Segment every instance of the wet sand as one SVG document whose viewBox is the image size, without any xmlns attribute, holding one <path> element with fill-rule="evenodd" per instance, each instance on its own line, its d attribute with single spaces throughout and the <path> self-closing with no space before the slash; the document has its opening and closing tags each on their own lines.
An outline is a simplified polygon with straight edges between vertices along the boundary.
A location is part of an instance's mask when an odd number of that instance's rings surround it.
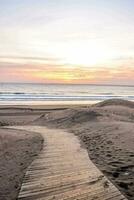
<svg viewBox="0 0 134 200">
<path fill-rule="evenodd" d="M 27 107 L 19 108 L 21 107 L 0 107 L 0 125 L 23 125 L 25 124 L 46 126 L 50 127 L 67 129 L 69 131 L 74 133 L 79 137 L 84 148 L 87 148 L 89 156 L 92 160 L 98 167 L 119 189 L 129 200 L 132 200 L 134 197 L 134 103 L 126 101 L 115 100 L 111 100 L 92 106 L 88 105 L 80 106 L 52 107 L 30 107 L 30 109 Z M 18 181 L 18 185 L 20 186 L 22 178 L 24 174 L 27 167 L 34 157 L 32 155 L 31 150 L 33 150 L 34 142 L 34 135 L 32 134 L 29 139 L 25 136 L 26 132 L 21 132 L 23 136 L 23 140 L 20 140 L 19 146 L 24 145 L 19 154 L 18 150 L 18 160 L 23 158 L 24 168 L 23 173 L 19 171 L 16 171 L 16 175 Z M 6 137 L 1 140 L 6 142 L 7 147 L 11 143 L 11 139 L 9 139 L 13 137 L 12 131 L 11 134 L 9 130 L 5 136 Z M 12 200 L 15 196 L 19 190 L 18 188 L 11 192 L 9 189 L 10 184 L 12 183 L 12 178 L 7 185 L 7 190 L 9 190 L 9 196 L 10 196 L 12 192 L 13 198 L 6 198 Z M 14 156 L 8 157 L 10 161 L 14 158 L 13 162 L 16 163 L 16 151 L 18 147 L 14 139 L 13 143 L 14 149 Z M 3 165 L 5 157 L 1 157 L 0 172 L 2 168 L 5 172 L 9 169 Z M 38 153 L 41 146 L 41 139 L 39 136 L 38 143 L 35 149 L 34 153 Z M 30 142 L 29 149 L 29 153 L 26 152 L 25 151 L 27 144 L 26 140 Z M 14 131 L 17 138 L 22 137 L 18 132 Z M 1 151 L 4 156 L 5 154 L 5 145 Z M 0 138 L 3 134 L 3 129 L 0 129 Z M 26 153 L 25 156 L 21 158 L 22 151 Z M 14 170 L 18 168 L 20 169 L 19 165 L 15 166 Z M 30 157 L 29 164 L 27 161 Z M 0 189 L 3 193 L 4 190 Z M 0 187 L 3 188 L 2 184 Z M 7 161 L 7 166 L 9 165 Z M 28 157 L 26 161 L 27 155 Z M 22 161 L 18 162 L 21 163 Z"/>
</svg>

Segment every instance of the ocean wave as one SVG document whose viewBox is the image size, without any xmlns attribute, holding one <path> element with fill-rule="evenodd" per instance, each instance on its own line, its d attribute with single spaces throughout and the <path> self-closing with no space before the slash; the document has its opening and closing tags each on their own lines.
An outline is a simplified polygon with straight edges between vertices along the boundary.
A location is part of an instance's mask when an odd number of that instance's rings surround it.
<svg viewBox="0 0 134 200">
<path fill-rule="evenodd" d="M 114 98 L 118 99 L 120 98 L 128 100 L 134 100 L 134 87 L 129 87 L 119 86 L 104 86 L 98 85 L 100 86 L 82 85 L 54 85 L 44 84 L 40 85 L 36 84 L 13 84 L 9 83 L 11 84 L 0 84 L 0 100 L 1 102 L 8 101 L 15 101 L 13 102 L 20 101 L 71 101 L 100 101 L 109 99 Z"/>
<path fill-rule="evenodd" d="M 86 100 L 94 101 L 97 100 L 105 100 L 114 98 L 119 99 L 134 100 L 134 95 L 101 95 L 79 96 L 56 96 L 58 95 L 54 96 L 42 95 L 37 94 L 39 95 L 24 94 L 26 95 L 17 94 L 7 95 L 3 94 L 5 95 L 0 95 L 0 101 L 13 101 L 11 100 L 20 101 L 32 101 L 30 100 L 35 101 L 69 101 L 67 100 L 71 101 L 80 100 L 78 101 L 83 100 L 83 101 Z"/>
</svg>

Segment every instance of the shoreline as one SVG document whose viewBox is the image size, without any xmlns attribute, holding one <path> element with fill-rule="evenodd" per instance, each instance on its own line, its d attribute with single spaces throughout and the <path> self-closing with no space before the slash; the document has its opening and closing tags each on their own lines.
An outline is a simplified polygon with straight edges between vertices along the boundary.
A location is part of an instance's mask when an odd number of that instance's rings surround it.
<svg viewBox="0 0 134 200">
<path fill-rule="evenodd" d="M 49 109 L 61 108 L 65 108 L 63 107 L 67 108 L 81 106 L 79 107 L 84 106 L 89 106 L 97 103 L 100 101 L 41 101 L 37 102 L 37 101 L 32 102 L 34 101 L 29 102 L 31 101 L 25 102 L 27 101 L 23 102 L 23 101 L 21 102 L 0 102 L 0 109 L 3 108 L 21 108 L 38 109 L 46 109 L 51 108 Z"/>
</svg>

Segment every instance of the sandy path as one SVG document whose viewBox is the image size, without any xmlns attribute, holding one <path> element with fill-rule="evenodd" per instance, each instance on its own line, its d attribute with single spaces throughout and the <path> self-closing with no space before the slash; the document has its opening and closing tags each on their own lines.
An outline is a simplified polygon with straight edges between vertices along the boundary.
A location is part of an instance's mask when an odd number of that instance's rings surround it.
<svg viewBox="0 0 134 200">
<path fill-rule="evenodd" d="M 44 127 L 38 126 L 23 126 L 21 127 L 13 127 L 13 128 L 26 130 L 29 131 L 41 133 L 44 138 L 46 142 L 43 149 L 37 158 L 33 162 L 30 166 L 25 176 L 19 196 L 19 200 L 23 199 L 30 200 L 49 200 L 53 199 L 58 200 L 64 199 L 69 200 L 79 199 L 84 200 L 104 200 L 108 199 L 113 200 L 120 200 L 125 198 L 112 183 L 108 181 L 106 177 L 98 170 L 89 158 L 86 150 L 81 147 L 79 141 L 75 135 L 68 133 L 62 130 L 54 129 L 48 129 Z"/>
</svg>

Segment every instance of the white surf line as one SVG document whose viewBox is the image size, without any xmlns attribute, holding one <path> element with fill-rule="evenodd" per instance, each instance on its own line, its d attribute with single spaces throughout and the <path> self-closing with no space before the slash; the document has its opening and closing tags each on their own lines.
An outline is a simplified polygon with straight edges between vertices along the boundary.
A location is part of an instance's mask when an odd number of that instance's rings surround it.
<svg viewBox="0 0 134 200">
<path fill-rule="evenodd" d="M 114 185 L 104 176 L 92 162 L 89 158 L 87 151 L 80 146 L 80 143 L 77 137 L 71 133 L 66 132 L 62 130 L 54 129 L 49 129 L 45 127 L 41 126 L 15 126 L 10 128 L 20 129 L 28 131 L 41 133 L 44 138 L 46 145 L 42 150 L 38 157 L 35 159 L 29 167 L 24 178 L 22 186 L 19 195 L 18 199 L 21 200 L 124 200 L 126 199 Z"/>
</svg>

